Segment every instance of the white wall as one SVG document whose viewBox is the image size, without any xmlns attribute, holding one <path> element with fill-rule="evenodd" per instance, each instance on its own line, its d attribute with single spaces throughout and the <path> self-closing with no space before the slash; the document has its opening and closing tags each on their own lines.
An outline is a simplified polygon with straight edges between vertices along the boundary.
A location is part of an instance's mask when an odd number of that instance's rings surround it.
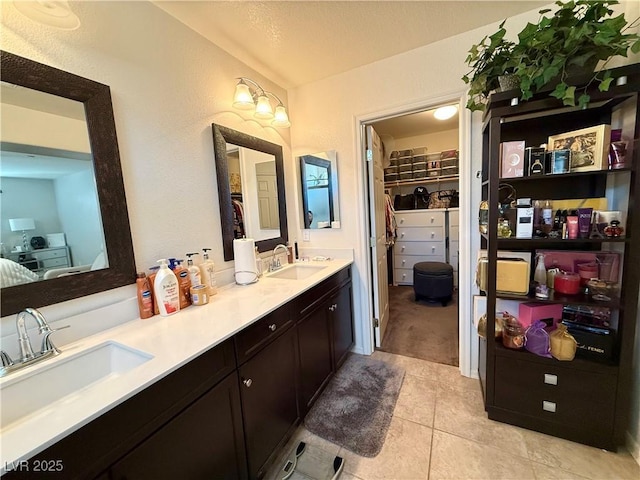
<svg viewBox="0 0 640 480">
<path fill-rule="evenodd" d="M 111 91 L 137 270 L 144 271 L 159 258 L 170 256 L 182 258 L 185 253 L 209 246 L 217 271 L 232 269 L 233 264 L 223 261 L 221 231 L 211 125 L 217 123 L 283 146 L 285 162 L 290 163 L 289 130 L 273 128 L 254 120 L 246 113 L 232 109 L 231 104 L 237 77 L 248 76 L 280 97 L 288 105 L 287 92 L 186 27 L 149 2 L 132 1 L 128 2 L 69 2 L 83 24 L 77 31 L 64 31 L 38 25 L 18 14 L 11 2 L 3 3 L 1 11 L 0 45 L 2 49 L 108 85 Z M 98 307 L 132 299 L 136 293 L 133 285 L 42 309 L 50 321 Z M 5 317 L 0 325 L 3 336 L 15 329 L 13 317 Z M 291 190 L 296 179 L 286 173 L 287 191 Z M 59 338 L 70 339 L 74 329 L 67 329 Z M 289 223 L 295 222 L 296 212 L 291 207 Z"/>
<path fill-rule="evenodd" d="M 458 149 L 459 138 L 457 129 L 431 133 L 414 136 L 395 138 L 395 149 L 400 150 L 423 146 L 427 147 L 427 153 L 431 153 L 440 152 L 444 150 Z"/>
</svg>

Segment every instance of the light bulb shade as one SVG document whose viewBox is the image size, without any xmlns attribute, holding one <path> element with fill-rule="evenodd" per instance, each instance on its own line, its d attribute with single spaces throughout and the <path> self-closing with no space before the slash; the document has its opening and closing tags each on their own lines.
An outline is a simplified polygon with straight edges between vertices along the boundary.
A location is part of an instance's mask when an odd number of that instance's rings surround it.
<svg viewBox="0 0 640 480">
<path fill-rule="evenodd" d="M 272 107 L 270 102 L 267 96 L 263 94 L 258 97 L 256 104 L 256 109 L 254 115 L 254 117 L 261 119 L 272 119 L 274 116 Z"/>
<path fill-rule="evenodd" d="M 236 108 L 246 110 L 253 109 L 255 106 L 251 92 L 248 85 L 241 80 L 237 85 L 235 91 L 233 106 Z"/>
<path fill-rule="evenodd" d="M 9 219 L 10 228 L 13 232 L 17 231 L 34 230 L 35 228 L 35 224 L 34 219 L 30 218 L 17 218 L 13 219 Z"/>
<path fill-rule="evenodd" d="M 457 106 L 453 105 L 448 105 L 450 106 L 446 106 L 438 108 L 434 111 L 434 117 L 439 120 L 446 120 L 454 116 L 457 112 Z"/>
<path fill-rule="evenodd" d="M 13 3 L 16 9 L 23 15 L 32 20 L 41 24 L 64 30 L 74 30 L 80 27 L 80 21 L 77 15 L 72 12 L 67 1 L 41 0 L 36 1 L 14 1 Z"/>
<path fill-rule="evenodd" d="M 276 127 L 281 127 L 286 128 L 290 127 L 291 123 L 290 123 L 286 109 L 283 105 L 278 105 L 275 110 L 274 120 L 272 121 L 272 125 Z"/>
</svg>

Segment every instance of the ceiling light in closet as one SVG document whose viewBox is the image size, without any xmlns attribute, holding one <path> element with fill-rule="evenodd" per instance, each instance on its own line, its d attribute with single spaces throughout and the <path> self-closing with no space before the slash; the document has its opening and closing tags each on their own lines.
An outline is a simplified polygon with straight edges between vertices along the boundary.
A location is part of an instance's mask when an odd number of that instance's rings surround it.
<svg viewBox="0 0 640 480">
<path fill-rule="evenodd" d="M 234 96 L 233 106 L 238 109 L 245 110 L 255 109 L 254 113 L 254 117 L 261 119 L 272 119 L 271 124 L 276 127 L 280 127 L 287 128 L 291 126 L 288 116 L 286 108 L 280 98 L 276 95 L 263 89 L 258 83 L 246 77 L 239 77 Z M 275 108 L 275 114 L 269 96 L 278 102 Z"/>
<path fill-rule="evenodd" d="M 446 120 L 452 117 L 456 114 L 458 110 L 457 106 L 453 105 L 449 105 L 438 108 L 434 111 L 434 117 L 439 120 Z"/>
</svg>

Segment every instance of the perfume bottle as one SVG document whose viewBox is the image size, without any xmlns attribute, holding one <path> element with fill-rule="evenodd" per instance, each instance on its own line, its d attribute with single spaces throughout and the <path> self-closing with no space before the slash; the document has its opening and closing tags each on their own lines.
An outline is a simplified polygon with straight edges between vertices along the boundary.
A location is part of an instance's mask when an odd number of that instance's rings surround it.
<svg viewBox="0 0 640 480">
<path fill-rule="evenodd" d="M 506 219 L 500 219 L 498 225 L 497 236 L 501 238 L 508 238 L 510 237 L 512 233 L 510 225 L 508 220 Z"/>
<path fill-rule="evenodd" d="M 604 228 L 604 232 L 606 236 L 610 238 L 614 238 L 622 236 L 624 232 L 624 228 L 620 226 L 620 221 L 616 220 L 612 220 L 608 226 Z"/>
</svg>

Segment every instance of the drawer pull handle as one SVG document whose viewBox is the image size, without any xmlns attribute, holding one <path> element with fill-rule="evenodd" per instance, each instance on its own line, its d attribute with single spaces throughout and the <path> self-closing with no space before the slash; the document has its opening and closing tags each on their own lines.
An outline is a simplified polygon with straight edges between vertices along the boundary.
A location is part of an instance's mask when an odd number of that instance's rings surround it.
<svg viewBox="0 0 640 480">
<path fill-rule="evenodd" d="M 432 253 L 435 253 L 435 248 L 436 247 L 432 246 Z"/>
<path fill-rule="evenodd" d="M 406 260 L 402 260 L 402 261 L 403 266 L 406 262 Z"/>
<path fill-rule="evenodd" d="M 404 246 L 402 246 L 401 250 L 404 251 L 406 247 Z"/>
<path fill-rule="evenodd" d="M 431 232 L 431 238 L 434 238 L 435 236 L 435 232 Z"/>
<path fill-rule="evenodd" d="M 543 410 L 548 412 L 555 413 L 556 411 L 556 402 L 544 401 L 542 403 L 542 408 Z"/>
<path fill-rule="evenodd" d="M 277 325 L 276 324 L 272 324 L 268 326 L 269 330 L 273 332 L 277 329 Z"/>
<path fill-rule="evenodd" d="M 550 385 L 557 385 L 557 380 L 558 382 L 557 375 L 551 374 L 546 374 L 545 372 L 544 377 L 544 383 Z"/>
<path fill-rule="evenodd" d="M 401 237 L 404 237 L 405 236 L 405 232 L 402 232 L 401 235 Z"/>
<path fill-rule="evenodd" d="M 435 219 L 433 218 L 435 217 L 431 217 L 430 219 L 431 223 L 433 223 Z"/>
<path fill-rule="evenodd" d="M 244 378 L 243 383 L 247 388 L 251 386 L 252 384 L 252 379 L 245 379 Z"/>
</svg>

